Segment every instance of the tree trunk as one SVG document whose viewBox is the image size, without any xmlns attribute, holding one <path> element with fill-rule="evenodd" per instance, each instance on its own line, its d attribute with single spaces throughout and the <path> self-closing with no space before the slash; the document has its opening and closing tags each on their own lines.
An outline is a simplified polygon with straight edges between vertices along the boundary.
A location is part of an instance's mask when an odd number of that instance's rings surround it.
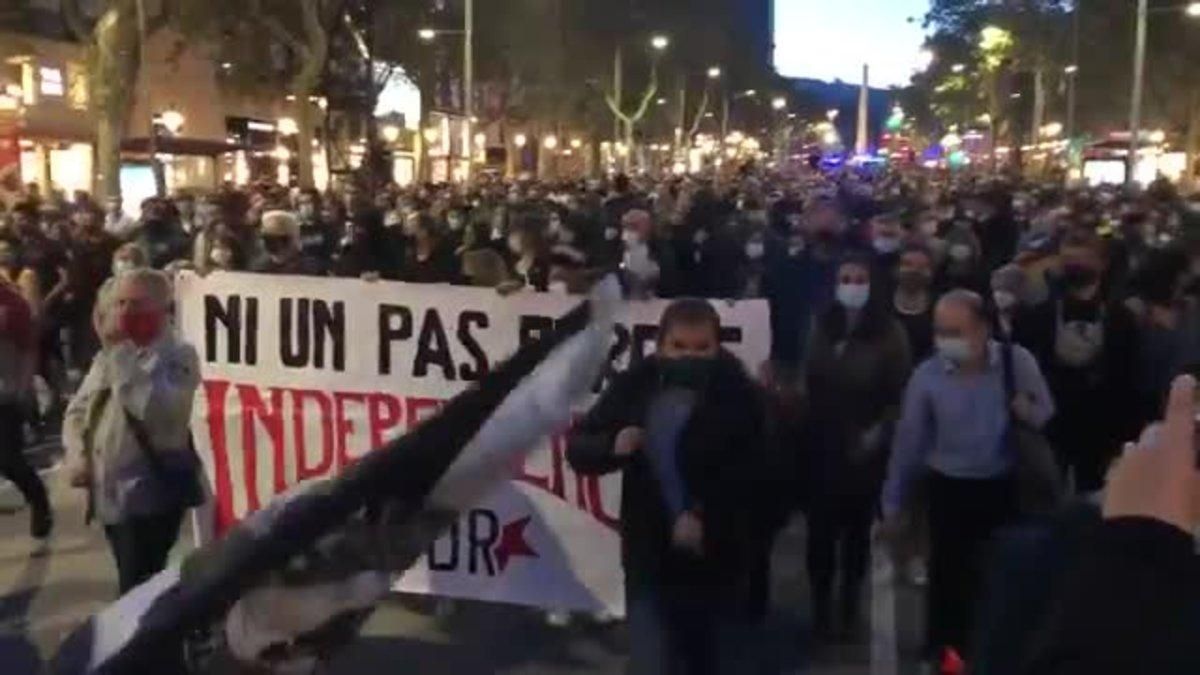
<svg viewBox="0 0 1200 675">
<path fill-rule="evenodd" d="M 313 89 L 305 89 L 297 87 L 294 91 L 295 98 L 294 107 L 294 116 L 298 126 L 297 145 L 298 173 L 297 178 L 298 186 L 302 188 L 310 188 L 315 186 L 313 154 L 313 142 L 314 138 L 312 114 L 313 105 L 309 99 Z"/>
<path fill-rule="evenodd" d="M 94 43 L 89 51 L 92 111 L 93 121 L 96 126 L 95 164 L 96 190 L 103 199 L 120 197 L 120 150 L 133 100 L 133 93 L 140 68 L 140 52 L 136 8 L 133 2 L 112 2 L 97 21 L 92 36 Z"/>
<path fill-rule="evenodd" d="M 1195 174 L 1195 165 L 1200 147 L 1200 90 L 1193 89 L 1189 95 L 1188 118 L 1185 146 L 1186 158 L 1186 169 L 1184 175 L 1184 187 L 1191 189 L 1196 185 Z"/>
</svg>

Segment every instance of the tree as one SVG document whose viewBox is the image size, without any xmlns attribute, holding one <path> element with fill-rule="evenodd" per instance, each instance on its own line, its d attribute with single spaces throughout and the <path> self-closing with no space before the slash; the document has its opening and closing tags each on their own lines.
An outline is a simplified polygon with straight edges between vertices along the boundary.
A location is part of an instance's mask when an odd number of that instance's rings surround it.
<svg viewBox="0 0 1200 675">
<path fill-rule="evenodd" d="M 148 17 L 146 0 L 100 0 L 93 20 L 84 13 L 81 0 L 61 0 L 61 10 L 66 24 L 86 49 L 91 111 L 96 128 L 97 192 L 107 198 L 120 196 L 120 149 L 134 101 L 134 90 L 140 70 L 143 41 L 169 21 L 171 5 L 166 1 L 158 3 L 158 12 Z"/>
</svg>

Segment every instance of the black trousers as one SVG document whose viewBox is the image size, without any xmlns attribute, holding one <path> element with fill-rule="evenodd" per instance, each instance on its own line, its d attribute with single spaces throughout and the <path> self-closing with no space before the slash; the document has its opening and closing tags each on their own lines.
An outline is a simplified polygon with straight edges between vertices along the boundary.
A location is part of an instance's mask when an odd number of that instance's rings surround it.
<svg viewBox="0 0 1200 675">
<path fill-rule="evenodd" d="M 874 499 L 868 496 L 852 495 L 819 495 L 814 498 L 808 513 L 807 563 L 816 617 L 819 622 L 830 620 L 834 578 L 840 571 L 842 611 L 849 617 L 857 617 L 860 591 L 868 570 L 870 549 L 870 530 L 874 513 Z"/>
<path fill-rule="evenodd" d="M 1008 477 L 993 479 L 956 479 L 932 472 L 929 481 L 929 508 L 930 542 L 927 646 L 929 656 L 937 657 L 945 647 L 953 647 L 961 654 L 965 654 L 975 614 L 975 604 L 980 592 L 985 553 L 989 541 L 997 530 L 1010 522 L 1017 514 L 1015 481 Z"/>
<path fill-rule="evenodd" d="M 29 464 L 24 452 L 24 430 L 25 410 L 22 403 L 14 402 L 0 403 L 0 474 L 14 483 L 34 512 L 48 512 L 50 508 L 46 488 L 38 475 Z"/>
<path fill-rule="evenodd" d="M 117 565 L 120 593 L 124 594 L 165 568 L 169 552 L 177 540 L 183 515 L 183 509 L 174 509 L 168 512 L 149 516 L 133 517 L 118 523 L 105 526 L 105 533 Z"/>
</svg>

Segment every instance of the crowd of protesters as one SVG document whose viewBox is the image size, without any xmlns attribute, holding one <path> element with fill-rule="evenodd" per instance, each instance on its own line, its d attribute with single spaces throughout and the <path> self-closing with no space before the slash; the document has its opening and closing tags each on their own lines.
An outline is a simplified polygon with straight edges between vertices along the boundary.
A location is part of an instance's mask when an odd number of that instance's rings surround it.
<svg viewBox="0 0 1200 675">
<path fill-rule="evenodd" d="M 624 525 L 630 620 L 719 645 L 728 616 L 762 613 L 770 538 L 792 508 L 805 511 L 815 634 L 825 641 L 861 638 L 861 604 L 874 522 L 896 546 L 904 574 L 929 585 L 928 655 L 971 652 L 985 548 L 996 532 L 1028 515 L 1017 473 L 1016 427 L 1042 434 L 1055 454 L 1057 479 L 1079 494 L 1098 491 L 1123 444 L 1157 418 L 1173 377 L 1200 362 L 1200 205 L 1160 183 L 1143 190 L 1074 188 L 994 175 L 947 176 L 924 171 L 768 173 L 747 168 L 724 178 L 647 177 L 555 182 L 483 180 L 469 186 L 430 185 L 369 191 L 350 185 L 329 194 L 267 185 L 145 200 L 135 220 L 117 199 L 100 205 L 87 195 L 30 194 L 0 215 L 0 274 L 5 304 L 3 382 L 6 427 L 21 428 L 24 384 L 36 371 L 51 394 L 38 415 L 57 416 L 72 385 L 101 349 L 94 317 L 99 290 L 108 277 L 141 268 L 328 276 L 491 287 L 502 293 L 579 293 L 606 272 L 619 269 L 631 298 L 767 299 L 771 309 L 772 359 L 750 375 L 717 347 L 714 315 L 684 300 L 664 320 L 659 359 L 629 375 L 582 425 L 569 454 L 579 471 L 625 471 Z M 33 506 L 35 536 L 48 534 L 50 518 L 43 489 L 13 447 L 3 448 L 4 467 Z M 648 672 L 674 672 L 661 664 L 697 659 L 665 640 L 637 643 Z M 660 470 L 663 457 L 675 457 L 682 476 Z M 780 476 L 778 495 L 764 494 L 765 477 Z M 710 626 L 700 616 L 696 601 L 716 611 Z M 749 522 L 734 514 L 758 507 Z"/>
</svg>

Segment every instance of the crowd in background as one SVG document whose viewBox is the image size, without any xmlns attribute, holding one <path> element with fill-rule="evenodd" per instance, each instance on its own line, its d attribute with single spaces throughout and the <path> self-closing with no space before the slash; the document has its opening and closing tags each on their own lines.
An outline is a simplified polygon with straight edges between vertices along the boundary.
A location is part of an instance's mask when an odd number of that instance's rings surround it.
<svg viewBox="0 0 1200 675">
<path fill-rule="evenodd" d="M 37 341 L 38 371 L 51 393 L 48 416 L 66 399 L 70 371 L 84 371 L 99 349 L 92 316 L 99 288 L 110 275 L 141 267 L 328 276 L 492 287 L 500 293 L 579 293 L 601 275 L 618 268 L 632 298 L 765 298 L 771 306 L 772 358 L 754 378 L 762 384 L 801 479 L 793 497 L 809 519 L 808 565 L 818 631 L 829 636 L 854 632 L 868 559 L 870 528 L 880 510 L 891 521 L 929 506 L 932 584 L 930 646 L 967 647 L 972 571 L 946 570 L 947 561 L 971 555 L 1015 507 L 997 480 L 1012 472 L 1012 458 L 986 456 L 1009 432 L 1009 416 L 1043 430 L 1069 483 L 1078 493 L 1098 490 L 1121 445 L 1157 417 L 1173 376 L 1200 362 L 1200 201 L 1185 199 L 1164 183 L 1142 190 L 1071 188 L 988 174 L 949 176 L 925 171 L 773 173 L 748 168 L 726 178 L 643 177 L 563 182 L 481 180 L 469 186 L 428 185 L 367 191 L 352 184 L 328 193 L 267 185 L 145 200 L 134 220 L 116 199 L 100 205 L 85 193 L 40 195 L 33 189 L 0 216 L 0 275 L 29 302 Z M 946 377 L 954 369 L 995 378 L 995 392 L 980 393 L 974 381 Z M 963 407 L 990 397 L 997 403 L 987 415 Z M 936 478 L 921 485 L 911 477 L 916 466 L 928 467 Z"/>
</svg>

